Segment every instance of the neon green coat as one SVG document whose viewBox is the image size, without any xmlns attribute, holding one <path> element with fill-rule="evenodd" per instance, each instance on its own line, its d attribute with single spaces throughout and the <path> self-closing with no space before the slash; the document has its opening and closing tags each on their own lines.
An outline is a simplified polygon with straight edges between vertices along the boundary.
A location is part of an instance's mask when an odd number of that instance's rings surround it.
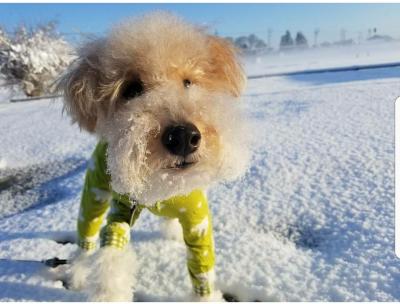
<svg viewBox="0 0 400 304">
<path fill-rule="evenodd" d="M 148 207 L 131 202 L 128 196 L 119 194 L 113 191 L 110 186 L 111 177 L 107 172 L 106 156 L 107 144 L 99 141 L 88 165 L 81 201 L 78 222 L 78 230 L 79 246 L 85 250 L 92 250 L 96 248 L 96 242 L 101 228 L 100 239 L 101 246 L 112 246 L 123 249 L 130 240 L 130 229 L 145 207 L 154 214 L 169 218 L 177 218 L 182 226 L 184 240 L 187 247 L 187 265 L 195 293 L 202 296 L 210 294 L 213 288 L 214 250 L 211 219 L 211 215 L 205 194 L 200 190 L 195 190 L 188 195 L 176 196 L 164 201 L 158 202 L 152 207 Z M 107 224 L 101 229 L 105 215 L 111 205 L 107 218 Z"/>
</svg>

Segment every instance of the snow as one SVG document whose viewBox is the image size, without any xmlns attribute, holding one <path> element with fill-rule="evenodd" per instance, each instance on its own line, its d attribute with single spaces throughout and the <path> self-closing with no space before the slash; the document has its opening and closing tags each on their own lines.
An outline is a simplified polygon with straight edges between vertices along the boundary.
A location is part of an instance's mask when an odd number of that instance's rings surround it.
<svg viewBox="0 0 400 304">
<path fill-rule="evenodd" d="M 207 234 L 209 224 L 208 217 L 205 217 L 200 223 L 196 225 L 191 229 L 191 233 L 195 233 L 201 236 L 203 236 Z"/>
<path fill-rule="evenodd" d="M 216 283 L 224 293 L 232 295 L 243 301 L 400 301 L 400 262 L 394 254 L 394 101 L 400 94 L 400 68 L 381 69 L 254 79 L 250 80 L 242 103 L 252 121 L 253 135 L 251 168 L 243 179 L 211 188 L 208 195 L 212 210 L 216 253 Z M 0 100 L 0 160 L 6 163 L 5 168 L 0 168 L 0 177 L 15 176 L 14 184 L 21 183 L 30 187 L 0 186 L 0 260 L 0 277 L 0 301 L 78 301 L 84 299 L 82 294 L 64 289 L 55 272 L 46 270 L 39 264 L 15 261 L 21 259 L 41 260 L 54 257 L 69 258 L 77 248 L 75 244 L 61 244 L 66 240 L 73 240 L 85 169 L 97 139 L 70 125 L 68 118 L 61 115 L 61 101 L 57 99 L 10 104 Z M 164 238 L 160 230 L 160 219 L 144 211 L 130 234 L 138 259 L 139 271 L 135 299 L 141 301 L 181 301 L 190 289 L 190 281 L 186 268 L 186 250 L 183 243 Z M 356 63 L 350 58 L 332 55 L 333 49 L 329 54 L 319 56 L 319 64 L 310 63 L 309 55 L 301 53 L 291 55 L 299 61 L 293 69 L 304 69 L 325 66 L 343 66 Z M 289 70 L 269 57 L 258 58 L 259 66 L 254 66 L 255 58 L 247 62 L 248 75 Z M 363 63 L 379 63 L 400 60 L 384 47 L 369 56 Z"/>
<path fill-rule="evenodd" d="M 269 74 L 305 70 L 349 66 L 399 62 L 398 50 L 400 47 L 400 41 L 379 43 L 372 42 L 343 47 L 344 46 L 338 46 L 326 48 L 308 49 L 301 51 L 293 51 L 277 52 L 267 56 L 263 56 L 249 57 L 246 63 L 246 67 L 250 75 Z"/>
<path fill-rule="evenodd" d="M 7 164 L 6 160 L 4 159 L 0 159 L 0 169 L 2 170 L 6 168 Z"/>
</svg>

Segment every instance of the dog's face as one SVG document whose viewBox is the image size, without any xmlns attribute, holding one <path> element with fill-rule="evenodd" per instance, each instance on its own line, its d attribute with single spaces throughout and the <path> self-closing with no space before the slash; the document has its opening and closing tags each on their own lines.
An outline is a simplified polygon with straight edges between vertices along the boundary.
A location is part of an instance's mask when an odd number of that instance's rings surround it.
<svg viewBox="0 0 400 304">
<path fill-rule="evenodd" d="M 211 182 L 235 177 L 242 173 L 246 167 L 248 156 L 238 100 L 245 84 L 245 76 L 232 47 L 227 41 L 207 34 L 203 31 L 185 23 L 173 16 L 161 12 L 118 25 L 107 38 L 92 42 L 81 49 L 77 62 L 59 82 L 65 93 L 65 107 L 75 121 L 84 129 L 97 134 L 108 142 L 107 161 L 112 180 L 112 187 L 116 192 L 129 194 L 142 203 L 150 204 L 177 194 L 185 194 L 196 188 L 208 186 Z"/>
</svg>

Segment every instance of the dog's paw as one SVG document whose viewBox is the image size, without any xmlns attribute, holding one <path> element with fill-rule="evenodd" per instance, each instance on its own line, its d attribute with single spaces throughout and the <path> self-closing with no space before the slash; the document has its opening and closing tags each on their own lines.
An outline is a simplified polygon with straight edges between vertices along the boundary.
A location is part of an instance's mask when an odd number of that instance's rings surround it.
<svg viewBox="0 0 400 304">
<path fill-rule="evenodd" d="M 181 224 L 180 224 L 178 219 L 169 219 L 165 218 L 167 219 L 162 219 L 161 225 L 160 226 L 161 232 L 165 238 L 170 240 L 181 241 L 183 242 L 183 233 Z"/>
<path fill-rule="evenodd" d="M 84 290 L 87 284 L 87 279 L 90 273 L 90 261 L 93 251 L 86 251 L 79 249 L 70 260 L 70 264 L 65 269 L 65 277 L 63 281 L 66 288 L 73 290 Z"/>
<path fill-rule="evenodd" d="M 217 290 L 214 290 L 211 294 L 203 296 L 198 295 L 193 293 L 190 300 L 193 302 L 226 302 L 221 291 Z"/>
<path fill-rule="evenodd" d="M 61 282 L 64 288 L 78 291 L 83 289 L 85 285 L 86 280 L 89 274 L 87 257 L 91 254 L 81 250 L 79 250 L 71 256 L 67 260 L 55 258 L 43 261 L 44 265 L 47 265 L 46 269 L 43 273 L 46 277 L 52 280 Z"/>
<path fill-rule="evenodd" d="M 41 273 L 41 275 L 48 280 L 56 282 L 61 282 L 62 286 L 66 289 L 69 289 L 68 282 L 68 276 L 67 274 L 69 270 L 70 265 L 66 264 L 67 265 L 62 265 L 55 267 L 46 267 Z"/>
<path fill-rule="evenodd" d="M 106 246 L 97 251 L 91 258 L 90 273 L 87 279 L 88 285 L 85 291 L 90 301 L 97 302 L 111 301 L 126 302 L 131 302 L 133 299 L 133 294 L 135 281 L 136 263 L 136 259 L 132 249 L 129 245 L 124 249 L 114 248 L 110 246 Z"/>
</svg>

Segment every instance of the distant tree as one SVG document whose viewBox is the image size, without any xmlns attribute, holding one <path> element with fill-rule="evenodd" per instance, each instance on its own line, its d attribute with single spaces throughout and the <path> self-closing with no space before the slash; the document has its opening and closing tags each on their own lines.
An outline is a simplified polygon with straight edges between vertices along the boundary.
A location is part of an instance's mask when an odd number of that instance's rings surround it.
<svg viewBox="0 0 400 304">
<path fill-rule="evenodd" d="M 224 38 L 226 39 L 226 40 L 231 43 L 234 44 L 234 38 L 229 36 Z"/>
<path fill-rule="evenodd" d="M 249 36 L 241 36 L 235 39 L 235 45 L 239 48 L 243 50 L 248 53 L 256 53 L 267 48 L 267 44 L 261 39 L 254 34 L 250 34 Z"/>
<path fill-rule="evenodd" d="M 257 41 L 258 39 L 255 34 L 251 34 L 248 36 L 248 40 L 251 45 L 254 45 Z"/>
<path fill-rule="evenodd" d="M 267 44 L 262 40 L 260 39 L 256 41 L 254 46 L 255 46 L 256 49 L 260 49 L 268 47 L 267 46 Z"/>
<path fill-rule="evenodd" d="M 300 48 L 306 48 L 308 47 L 308 43 L 306 37 L 304 36 L 302 32 L 298 32 L 296 36 L 295 42 L 297 47 Z"/>
<path fill-rule="evenodd" d="M 235 45 L 240 48 L 244 50 L 248 49 L 250 48 L 250 44 L 249 40 L 247 36 L 241 36 L 235 39 Z"/>
<path fill-rule="evenodd" d="M 329 47 L 333 44 L 332 43 L 325 41 L 319 45 L 322 47 Z"/>
<path fill-rule="evenodd" d="M 37 96 L 53 91 L 52 85 L 59 74 L 63 72 L 73 58 L 72 53 L 72 49 L 66 41 L 56 33 L 55 29 L 56 23 L 50 23 L 45 25 L 40 25 L 29 30 L 25 26 L 21 26 L 11 35 L 7 35 L 2 31 L 0 34 L 0 73 L 6 79 L 19 84 L 27 96 Z"/>
<path fill-rule="evenodd" d="M 285 35 L 284 35 L 281 37 L 280 46 L 281 49 L 285 49 L 293 47 L 294 43 L 293 38 L 291 36 L 290 31 L 286 31 Z"/>
</svg>

